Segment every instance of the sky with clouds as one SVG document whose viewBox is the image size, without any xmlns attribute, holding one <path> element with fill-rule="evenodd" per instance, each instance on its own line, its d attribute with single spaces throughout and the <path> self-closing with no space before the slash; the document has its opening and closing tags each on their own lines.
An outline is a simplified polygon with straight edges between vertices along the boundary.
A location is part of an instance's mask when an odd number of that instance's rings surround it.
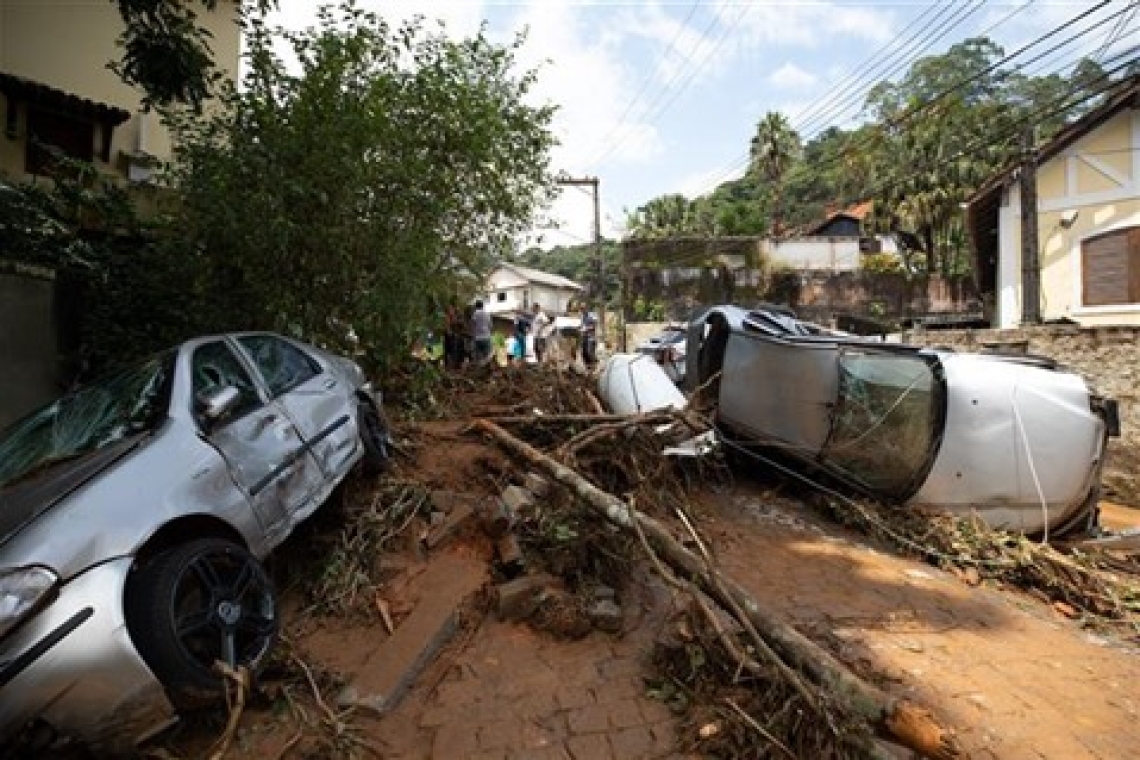
<svg viewBox="0 0 1140 760">
<path fill-rule="evenodd" d="M 1140 41 L 1140 17 L 1135 0 L 1087 0 L 885 0 L 880 2 L 775 0 L 358 0 L 358 5 L 396 20 L 417 14 L 442 21 L 452 37 L 469 36 L 486 22 L 489 35 L 504 41 L 527 29 L 520 64 L 540 70 L 535 98 L 559 106 L 553 125 L 560 143 L 553 155 L 553 168 L 574 177 L 595 176 L 600 180 L 603 235 L 620 236 L 626 213 L 659 194 L 679 192 L 693 198 L 742 173 L 755 124 L 768 110 L 782 111 L 807 139 L 829 126 L 857 124 L 863 94 L 878 80 L 898 77 L 917 56 L 941 53 L 957 41 L 985 33 L 1011 52 L 1088 11 L 1085 19 L 1014 59 L 1025 62 L 1079 32 L 1091 31 L 1025 67 L 1026 74 L 1049 73 L 1069 66 L 1082 54 L 1095 54 L 1115 38 L 1105 57 Z M 594 233 L 590 192 L 568 186 L 549 213 L 559 226 L 534 233 L 541 246 L 588 242 Z M 291 29 L 313 24 L 316 4 L 310 0 L 282 0 L 275 21 Z"/>
</svg>

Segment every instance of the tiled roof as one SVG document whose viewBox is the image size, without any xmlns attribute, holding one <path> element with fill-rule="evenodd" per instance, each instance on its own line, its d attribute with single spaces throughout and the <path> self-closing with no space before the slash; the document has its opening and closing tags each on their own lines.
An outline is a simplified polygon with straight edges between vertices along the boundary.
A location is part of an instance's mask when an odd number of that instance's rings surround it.
<svg viewBox="0 0 1140 760">
<path fill-rule="evenodd" d="M 584 290 L 583 286 L 565 277 L 518 265 L 505 263 L 500 266 L 510 270 L 519 276 L 531 282 L 539 283 L 567 289 Z"/>
<path fill-rule="evenodd" d="M 126 121 L 131 117 L 131 113 L 124 109 L 95 101 L 31 80 L 0 71 L 0 90 L 8 99 L 51 107 L 72 115 L 81 116 L 116 126 Z"/>
</svg>

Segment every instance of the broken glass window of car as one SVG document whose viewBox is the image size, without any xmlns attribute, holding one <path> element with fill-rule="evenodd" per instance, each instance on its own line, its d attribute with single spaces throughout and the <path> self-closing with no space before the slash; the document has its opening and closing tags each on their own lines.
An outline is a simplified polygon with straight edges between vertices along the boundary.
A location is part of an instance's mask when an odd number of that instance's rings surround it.
<svg viewBox="0 0 1140 760">
<path fill-rule="evenodd" d="M 902 496 L 915 488 L 924 474 L 937 443 L 940 425 L 941 389 L 933 364 L 925 358 L 842 351 L 839 361 L 840 387 L 829 439 L 822 455 L 826 461 L 871 491 Z"/>
<path fill-rule="evenodd" d="M 92 453 L 133 435 L 153 428 L 167 413 L 174 358 L 173 352 L 168 352 L 103 378 L 34 412 L 15 423 L 0 436 L 0 488 L 50 468 L 56 464 Z"/>
</svg>

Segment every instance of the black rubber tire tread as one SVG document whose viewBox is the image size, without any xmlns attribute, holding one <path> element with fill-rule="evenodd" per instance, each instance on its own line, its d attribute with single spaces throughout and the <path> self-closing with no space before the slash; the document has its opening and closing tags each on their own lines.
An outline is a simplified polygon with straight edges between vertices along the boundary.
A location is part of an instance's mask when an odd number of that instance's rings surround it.
<svg viewBox="0 0 1140 760">
<path fill-rule="evenodd" d="M 141 656 L 165 688 L 173 704 L 180 710 L 194 709 L 215 704 L 226 695 L 224 677 L 187 656 L 170 626 L 169 611 L 169 598 L 184 567 L 201 553 L 211 551 L 232 552 L 255 563 L 272 594 L 271 582 L 256 558 L 241 546 L 222 538 L 202 538 L 172 548 L 158 554 L 144 565 L 135 569 L 128 581 L 125 611 L 131 636 Z M 258 662 L 244 663 L 254 674 L 263 665 L 277 638 L 277 630 L 273 630 L 270 643 Z M 276 598 L 274 593 L 274 617 L 276 621 Z"/>
<path fill-rule="evenodd" d="M 385 472 L 391 467 L 391 454 L 387 447 L 378 443 L 369 431 L 369 425 L 374 425 L 386 435 L 390 429 L 382 412 L 375 407 L 371 402 L 362 401 L 358 403 L 358 424 L 362 444 L 364 448 L 364 454 L 361 461 L 364 471 L 368 474 L 377 475 Z"/>
</svg>

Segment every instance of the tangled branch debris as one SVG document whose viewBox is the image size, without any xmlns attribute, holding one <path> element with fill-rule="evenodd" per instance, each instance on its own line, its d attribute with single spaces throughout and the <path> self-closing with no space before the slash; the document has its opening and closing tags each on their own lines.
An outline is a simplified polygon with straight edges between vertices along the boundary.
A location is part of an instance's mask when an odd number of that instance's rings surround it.
<svg viewBox="0 0 1140 760">
<path fill-rule="evenodd" d="M 751 625 L 767 646 L 786 667 L 810 680 L 817 707 L 812 724 L 830 727 L 833 756 L 883 757 L 882 751 L 871 737 L 871 731 L 929 757 L 950 758 L 958 754 L 949 732 L 937 724 L 932 715 L 904 700 L 894 700 L 841 665 L 832 655 L 794 629 L 764 611 L 744 589 L 681 544 L 663 523 L 645 514 L 631 511 L 626 502 L 594 485 L 572 469 L 535 449 L 493 423 L 482 419 L 476 425 L 502 446 L 544 470 L 554 479 L 568 488 L 585 504 L 615 525 L 632 532 L 635 521 L 659 557 L 662 557 L 677 576 L 688 579 L 724 609 L 741 616 L 732 618 L 736 624 L 745 628 Z M 816 709 L 807 700 L 800 703 L 809 709 Z"/>
<path fill-rule="evenodd" d="M 423 484 L 415 481 L 388 479 L 378 485 L 374 483 L 354 483 L 356 490 L 347 493 L 343 528 L 329 540 L 319 541 L 314 550 L 320 563 L 317 572 L 301 576 L 306 597 L 311 601 L 309 612 L 344 615 L 350 612 L 360 613 L 370 619 L 381 612 L 375 604 L 375 590 L 381 579 L 378 574 L 377 562 L 417 516 L 425 516 L 430 509 L 430 493 Z"/>
<path fill-rule="evenodd" d="M 1071 607 L 1091 627 L 1127 627 L 1132 634 L 1140 635 L 1140 560 L 1106 551 L 1083 551 L 1077 548 L 1066 554 L 1062 548 L 1030 539 L 1022 534 L 995 529 L 976 518 L 965 518 L 900 509 L 865 501 L 825 499 L 822 504 L 834 518 L 893 544 L 907 552 L 921 557 L 975 584 L 985 580 L 1023 589 L 1050 603 L 1060 602 Z"/>
</svg>

